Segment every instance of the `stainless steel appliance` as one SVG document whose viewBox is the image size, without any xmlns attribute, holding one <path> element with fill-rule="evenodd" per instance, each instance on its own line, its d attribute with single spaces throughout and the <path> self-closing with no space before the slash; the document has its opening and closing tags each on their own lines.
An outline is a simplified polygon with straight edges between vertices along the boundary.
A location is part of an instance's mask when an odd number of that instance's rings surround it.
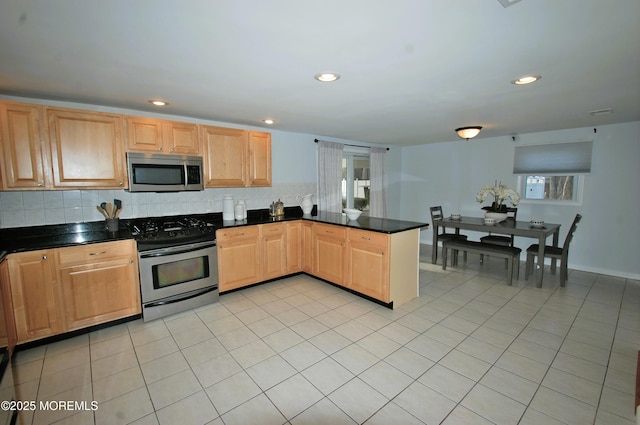
<svg viewBox="0 0 640 425">
<path fill-rule="evenodd" d="M 128 152 L 127 157 L 129 180 L 129 192 L 166 192 L 189 191 L 200 191 L 204 189 L 203 180 L 203 157 L 195 156 L 165 155 Z"/>
<path fill-rule="evenodd" d="M 210 221 L 200 217 L 185 216 L 181 217 L 161 217 L 132 220 L 129 225 L 138 247 L 143 320 L 147 321 L 156 319 L 218 301 L 218 273 L 215 234 L 216 226 Z"/>
</svg>

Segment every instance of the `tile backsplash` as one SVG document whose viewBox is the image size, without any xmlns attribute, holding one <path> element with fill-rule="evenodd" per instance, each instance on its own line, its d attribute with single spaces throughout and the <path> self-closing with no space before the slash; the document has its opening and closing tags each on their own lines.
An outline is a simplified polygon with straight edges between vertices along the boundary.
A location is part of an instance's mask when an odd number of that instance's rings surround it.
<svg viewBox="0 0 640 425">
<path fill-rule="evenodd" d="M 113 202 L 114 198 L 122 200 L 123 207 L 120 218 L 131 218 L 215 212 L 221 212 L 223 195 L 232 195 L 235 201 L 244 199 L 248 209 L 267 208 L 274 200 L 281 199 L 286 206 L 298 206 L 296 195 L 314 194 L 314 203 L 316 203 L 316 181 L 302 183 L 274 183 L 272 187 L 258 188 L 230 188 L 212 189 L 196 192 L 164 193 L 132 193 L 122 190 L 78 190 L 56 191 L 0 191 L 0 228 L 97 221 L 105 219 L 95 208 L 102 202 Z"/>
</svg>

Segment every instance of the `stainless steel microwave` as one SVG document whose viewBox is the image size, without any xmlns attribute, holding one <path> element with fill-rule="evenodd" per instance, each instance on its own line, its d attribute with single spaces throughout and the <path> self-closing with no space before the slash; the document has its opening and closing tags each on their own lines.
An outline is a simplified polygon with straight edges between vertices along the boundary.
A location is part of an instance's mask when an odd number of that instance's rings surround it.
<svg viewBox="0 0 640 425">
<path fill-rule="evenodd" d="M 191 191 L 200 191 L 204 189 L 203 180 L 203 159 L 199 156 L 189 156 L 154 154 L 127 152 L 127 160 L 130 192 L 168 192 Z"/>
</svg>

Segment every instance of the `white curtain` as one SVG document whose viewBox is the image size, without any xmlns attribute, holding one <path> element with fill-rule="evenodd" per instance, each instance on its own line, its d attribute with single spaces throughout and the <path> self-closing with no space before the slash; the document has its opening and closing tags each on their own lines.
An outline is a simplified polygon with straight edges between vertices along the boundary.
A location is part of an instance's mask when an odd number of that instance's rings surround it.
<svg viewBox="0 0 640 425">
<path fill-rule="evenodd" d="M 384 160 L 387 152 L 386 148 L 371 147 L 370 152 L 370 210 L 369 215 L 372 217 L 377 217 L 386 218 L 386 186 L 387 186 Z"/>
<path fill-rule="evenodd" d="M 342 213 L 342 161 L 344 145 L 337 143 L 318 141 L 318 209 L 322 211 Z"/>
</svg>

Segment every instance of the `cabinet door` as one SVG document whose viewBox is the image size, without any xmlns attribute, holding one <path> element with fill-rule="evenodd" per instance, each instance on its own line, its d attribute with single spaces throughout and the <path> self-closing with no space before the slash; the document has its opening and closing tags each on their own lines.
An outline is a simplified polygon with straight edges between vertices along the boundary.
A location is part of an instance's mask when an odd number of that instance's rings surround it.
<svg viewBox="0 0 640 425">
<path fill-rule="evenodd" d="M 100 188 L 124 188 L 125 182 L 123 147 L 123 117 L 119 115 L 50 108 L 46 110 L 49 124 L 54 187 L 63 188 L 83 188 L 87 187 Z"/>
<path fill-rule="evenodd" d="M 205 187 L 244 187 L 248 178 L 247 173 L 246 161 L 247 151 L 246 147 L 247 143 L 247 132 L 243 130 L 225 128 L 209 126 L 201 126 L 202 147 L 202 151 L 204 159 L 205 175 Z"/>
<path fill-rule="evenodd" d="M 0 347 L 6 347 L 10 355 L 13 353 L 13 350 L 17 343 L 17 339 L 14 312 L 13 304 L 11 294 L 9 271 L 7 261 L 2 261 L 0 264 Z"/>
<path fill-rule="evenodd" d="M 135 151 L 158 152 L 162 152 L 163 148 L 163 134 L 162 121 L 157 119 L 142 117 L 126 116 L 127 134 L 127 150 Z"/>
<path fill-rule="evenodd" d="M 273 279 L 285 275 L 287 270 L 286 260 L 287 254 L 287 243 L 284 223 L 278 223 L 276 224 L 267 224 L 261 226 L 262 240 L 262 273 L 261 280 Z"/>
<path fill-rule="evenodd" d="M 317 224 L 314 227 L 313 239 L 314 258 L 313 269 L 314 275 L 340 285 L 344 285 L 346 268 L 345 258 L 346 240 L 346 233 L 344 229 L 338 226 L 323 225 Z"/>
<path fill-rule="evenodd" d="M 306 221 L 302 221 L 302 270 L 307 273 L 312 274 L 313 272 L 313 223 Z"/>
<path fill-rule="evenodd" d="M 271 186 L 272 182 L 272 173 L 271 166 L 272 162 L 271 155 L 271 133 L 259 132 L 249 131 L 249 177 L 248 186 Z"/>
<path fill-rule="evenodd" d="M 286 269 L 287 273 L 295 273 L 303 270 L 303 226 L 301 221 L 293 221 L 286 224 Z"/>
<path fill-rule="evenodd" d="M 347 262 L 350 266 L 347 282 L 347 286 L 353 290 L 388 303 L 390 296 L 389 289 L 389 261 L 388 257 L 389 249 L 389 239 L 388 235 L 365 231 L 355 231 L 349 228 L 349 240 Z"/>
<path fill-rule="evenodd" d="M 137 276 L 137 269 L 134 257 L 126 257 L 115 260 L 103 261 L 94 263 L 62 268 L 60 270 L 61 285 L 67 325 L 67 330 L 73 330 L 134 315 L 141 312 L 140 294 Z"/>
<path fill-rule="evenodd" d="M 0 139 L 1 143 L 0 152 L 3 189 L 15 189 L 44 188 L 48 182 L 48 162 L 44 156 L 42 128 L 41 124 L 42 106 L 6 102 L 8 103 L 0 103 Z"/>
<path fill-rule="evenodd" d="M 166 150 L 172 153 L 188 154 L 195 155 L 199 154 L 198 127 L 196 124 L 188 123 L 168 121 L 164 123 L 164 135 Z"/>
<path fill-rule="evenodd" d="M 259 230 L 258 226 L 247 226 L 227 230 L 223 229 L 216 232 L 218 260 L 219 286 L 220 292 L 238 288 L 261 281 L 261 269 L 262 265 L 260 251 Z"/>
<path fill-rule="evenodd" d="M 52 251 L 42 250 L 16 254 L 12 254 L 8 257 L 9 275 L 17 337 L 20 343 L 57 334 L 63 331 L 64 325 L 60 305 L 60 297 L 58 284 L 55 277 Z"/>
</svg>

